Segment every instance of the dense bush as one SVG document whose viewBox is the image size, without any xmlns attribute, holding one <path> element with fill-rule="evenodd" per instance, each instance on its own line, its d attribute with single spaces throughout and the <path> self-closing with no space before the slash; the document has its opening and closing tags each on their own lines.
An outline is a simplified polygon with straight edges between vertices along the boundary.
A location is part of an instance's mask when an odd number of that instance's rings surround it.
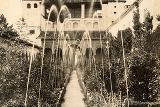
<svg viewBox="0 0 160 107">
<path fill-rule="evenodd" d="M 160 72 L 159 74 L 160 67 L 158 58 L 153 54 L 141 52 L 137 53 L 132 53 L 128 60 L 129 60 L 129 73 L 130 91 L 131 97 L 132 97 L 137 101 L 156 101 L 158 96 L 157 97 L 159 89 L 160 91 L 159 82 L 159 78 Z"/>
<path fill-rule="evenodd" d="M 17 53 L 16 50 L 11 50 L 13 49 L 8 50 L 2 47 L 1 46 L 0 54 L 1 52 L 0 56 L 3 57 L 4 61 L 3 59 L 1 63 L 0 62 L 1 68 L 1 73 L 0 77 L 1 85 L 0 89 L 1 91 L 1 106 L 4 105 L 21 105 L 24 101 L 24 97 L 25 93 L 27 72 L 28 67 L 24 65 L 28 65 L 27 57 L 26 60 L 24 56 L 24 55 L 20 53 Z"/>
<path fill-rule="evenodd" d="M 103 47 L 104 48 L 103 65 L 101 59 L 96 63 L 89 61 L 87 63 L 93 66 L 85 66 L 88 64 L 85 64 L 84 69 L 84 81 L 86 85 L 91 91 L 95 90 L 95 91 L 100 93 L 101 89 L 109 94 L 111 91 L 111 82 L 112 84 L 112 89 L 113 93 L 117 96 L 121 95 L 122 100 L 126 99 L 126 89 L 126 85 L 125 70 L 126 68 L 127 74 L 128 85 L 129 91 L 129 99 L 133 101 L 153 102 L 157 102 L 159 98 L 158 98 L 160 94 L 160 81 L 160 75 L 159 70 L 160 72 L 159 58 L 156 56 L 159 56 L 159 51 L 157 51 L 159 48 L 159 38 L 158 36 L 160 27 L 158 26 L 156 30 L 152 32 L 153 26 L 152 22 L 153 18 L 148 11 L 147 13 L 146 13 L 144 22 L 142 23 L 139 21 L 140 17 L 138 4 L 136 4 L 136 11 L 134 12 L 133 21 L 134 26 L 133 27 L 133 32 L 130 27 L 124 30 L 120 31 L 119 30 L 117 37 L 113 37 L 109 32 L 104 40 Z M 123 49 L 122 44 L 122 40 L 123 39 L 124 44 L 125 63 L 126 67 L 125 69 L 124 67 L 124 61 L 122 53 Z M 107 40 L 109 43 L 109 56 L 106 42 L 107 44 Z M 110 60 L 110 71 L 108 65 Z M 90 57 L 89 55 L 88 59 L 92 59 L 91 55 Z M 101 93 L 106 97 L 107 97 L 105 93 Z M 122 33 L 123 38 L 120 37 Z M 111 72 L 111 77 L 110 79 L 110 74 Z M 101 87 L 102 85 L 100 84 L 105 84 Z"/>
<path fill-rule="evenodd" d="M 7 42 L 0 47 L 0 75 L 0 106 L 16 106 L 14 107 L 20 106 L 24 106 L 27 84 L 27 80 L 29 68 L 29 62 L 30 62 L 29 58 L 30 56 L 20 49 L 19 48 L 21 44 L 17 44 L 17 43 L 12 44 L 13 41 L 9 41 L 11 42 Z M 45 56 L 44 60 L 44 64 L 42 78 L 41 99 L 41 104 L 46 107 L 50 106 L 53 107 L 57 104 L 59 98 L 60 92 L 62 87 L 64 87 L 65 77 L 66 73 L 64 73 L 64 68 L 60 65 L 55 64 L 55 62 L 50 63 L 50 57 L 46 56 Z M 37 107 L 38 97 L 39 88 L 39 84 L 41 76 L 40 74 L 41 62 L 41 54 L 37 54 L 32 63 L 31 73 L 29 85 L 28 98 L 27 104 L 28 106 Z M 8 46 L 8 48 L 5 47 L 6 43 Z"/>
</svg>

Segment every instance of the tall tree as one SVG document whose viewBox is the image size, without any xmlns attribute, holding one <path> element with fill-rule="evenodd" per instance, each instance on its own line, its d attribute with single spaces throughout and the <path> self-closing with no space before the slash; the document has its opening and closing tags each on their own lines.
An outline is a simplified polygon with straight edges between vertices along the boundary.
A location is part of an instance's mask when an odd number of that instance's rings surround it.
<svg viewBox="0 0 160 107">
<path fill-rule="evenodd" d="M 142 38 L 143 44 L 145 46 L 143 46 L 145 50 L 145 51 L 150 52 L 152 51 L 151 43 L 151 39 L 153 26 L 152 20 L 153 22 L 153 16 L 151 16 L 149 11 L 147 10 L 146 9 L 145 18 L 145 19 L 143 23 L 143 40 Z"/>
<path fill-rule="evenodd" d="M 133 17 L 133 25 L 134 23 L 133 27 L 134 31 L 133 44 L 132 48 L 133 50 L 137 50 L 142 48 L 141 45 L 141 38 L 142 34 L 141 36 L 142 32 L 142 25 L 140 21 L 140 20 L 139 5 L 138 0 L 135 2 L 134 1 L 135 8 L 136 10 L 132 13 L 134 14 Z"/>
<path fill-rule="evenodd" d="M 129 28 L 126 29 L 121 32 L 121 31 L 118 32 L 118 37 L 117 38 L 120 46 L 121 52 L 122 54 L 122 46 L 121 38 L 121 34 L 122 32 L 122 35 L 124 43 L 125 52 L 128 53 L 130 53 L 132 48 L 132 42 L 133 34 L 131 29 Z M 122 55 L 121 53 L 121 57 Z"/>
<path fill-rule="evenodd" d="M 140 101 L 155 101 L 157 100 L 157 96 L 159 91 L 159 69 L 160 71 L 158 59 L 154 54 L 149 54 L 143 51 L 143 52 L 139 53 L 141 52 L 134 53 L 130 56 L 128 60 L 129 60 L 129 66 L 130 64 L 129 73 L 129 79 L 130 87 L 129 85 L 130 95 L 135 99 L 133 100 Z"/>
<path fill-rule="evenodd" d="M 150 13 L 146 11 L 145 19 L 143 23 L 141 24 L 139 20 L 140 16 L 138 6 L 138 4 L 136 4 L 136 8 L 137 8 L 136 12 L 134 12 L 133 23 L 134 21 L 134 27 L 133 25 L 134 30 L 135 38 L 134 36 L 134 41 L 133 45 L 138 49 L 137 51 L 133 51 L 126 61 L 128 61 L 129 69 L 129 85 L 130 95 L 133 96 L 134 100 L 139 101 L 156 101 L 159 89 L 159 75 L 160 75 L 158 71 L 160 70 L 159 66 L 159 62 L 157 57 L 156 55 L 152 53 L 150 46 L 152 31 L 153 26 L 152 22 L 153 18 L 150 14 Z"/>
<path fill-rule="evenodd" d="M 13 29 L 13 26 L 8 24 L 7 21 L 8 20 L 4 17 L 3 13 L 1 16 L 0 14 L 0 37 L 7 38 L 5 39 L 10 39 L 18 36 L 17 32 Z"/>
</svg>

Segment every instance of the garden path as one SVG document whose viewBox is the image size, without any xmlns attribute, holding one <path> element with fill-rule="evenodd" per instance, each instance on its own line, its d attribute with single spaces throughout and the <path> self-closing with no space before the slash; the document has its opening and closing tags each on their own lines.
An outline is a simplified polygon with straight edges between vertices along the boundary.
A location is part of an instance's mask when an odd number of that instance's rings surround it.
<svg viewBox="0 0 160 107">
<path fill-rule="evenodd" d="M 73 71 L 71 77 L 71 79 L 66 89 L 66 93 L 64 97 L 65 100 L 63 104 L 62 103 L 62 107 L 85 107 L 85 104 L 83 100 L 84 97 L 81 91 L 81 89 L 79 85 L 78 78 L 76 72 L 77 71 Z"/>
</svg>

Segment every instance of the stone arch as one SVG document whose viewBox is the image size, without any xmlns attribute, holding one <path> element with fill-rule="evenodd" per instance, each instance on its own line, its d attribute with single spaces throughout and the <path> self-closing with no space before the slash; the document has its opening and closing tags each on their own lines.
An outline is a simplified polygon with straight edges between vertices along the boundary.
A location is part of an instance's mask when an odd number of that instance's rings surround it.
<svg viewBox="0 0 160 107">
<path fill-rule="evenodd" d="M 97 48 L 96 51 L 96 55 L 100 54 L 104 54 L 104 49 L 102 48 Z"/>
<path fill-rule="evenodd" d="M 45 65 L 50 64 L 52 52 L 53 51 L 49 48 L 45 48 L 44 53 L 44 63 Z"/>
<path fill-rule="evenodd" d="M 88 58 L 92 56 L 93 56 L 93 49 L 91 48 L 86 48 L 85 55 L 86 58 Z"/>
<path fill-rule="evenodd" d="M 103 59 L 105 54 L 104 53 L 104 49 L 102 48 L 98 48 L 97 47 L 96 52 L 95 58 L 96 62 L 101 63 L 102 61 L 102 57 Z"/>
<path fill-rule="evenodd" d="M 62 60 L 61 59 L 63 58 L 62 49 L 60 48 L 56 49 L 55 48 L 54 54 L 54 58 Z"/>
</svg>

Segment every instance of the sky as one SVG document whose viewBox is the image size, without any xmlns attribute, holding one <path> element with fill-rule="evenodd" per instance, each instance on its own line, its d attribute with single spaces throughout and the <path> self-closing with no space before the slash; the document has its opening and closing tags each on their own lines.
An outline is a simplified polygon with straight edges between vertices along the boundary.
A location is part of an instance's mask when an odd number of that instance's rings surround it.
<svg viewBox="0 0 160 107">
<path fill-rule="evenodd" d="M 7 21 L 11 24 L 15 24 L 22 15 L 20 14 L 22 14 L 21 7 L 21 3 L 20 1 L 22 0 L 0 0 L 0 14 L 4 14 L 7 19 Z M 147 6 L 150 7 L 156 7 L 152 9 L 149 9 L 151 12 L 156 14 L 157 11 L 159 11 L 159 6 L 155 6 L 157 5 L 153 6 Z M 148 3 L 145 5 L 150 5 L 150 3 L 151 2 L 156 2 L 154 1 L 159 2 L 155 4 L 160 4 L 160 0 L 149 0 L 151 1 L 149 2 L 145 2 Z M 135 1 L 136 0 L 128 0 L 126 1 L 130 3 L 129 4 Z"/>
<path fill-rule="evenodd" d="M 7 21 L 11 24 L 15 24 L 21 16 L 21 12 L 22 14 L 21 9 L 21 2 L 20 1 L 22 0 L 0 0 L 0 14 L 4 14 L 7 19 Z M 129 2 L 133 2 L 135 0 L 128 0 Z"/>
<path fill-rule="evenodd" d="M 11 24 L 15 24 L 21 16 L 21 5 L 20 0 L 0 0 L 0 14 L 4 14 L 4 15 L 7 19 L 7 21 Z"/>
</svg>

